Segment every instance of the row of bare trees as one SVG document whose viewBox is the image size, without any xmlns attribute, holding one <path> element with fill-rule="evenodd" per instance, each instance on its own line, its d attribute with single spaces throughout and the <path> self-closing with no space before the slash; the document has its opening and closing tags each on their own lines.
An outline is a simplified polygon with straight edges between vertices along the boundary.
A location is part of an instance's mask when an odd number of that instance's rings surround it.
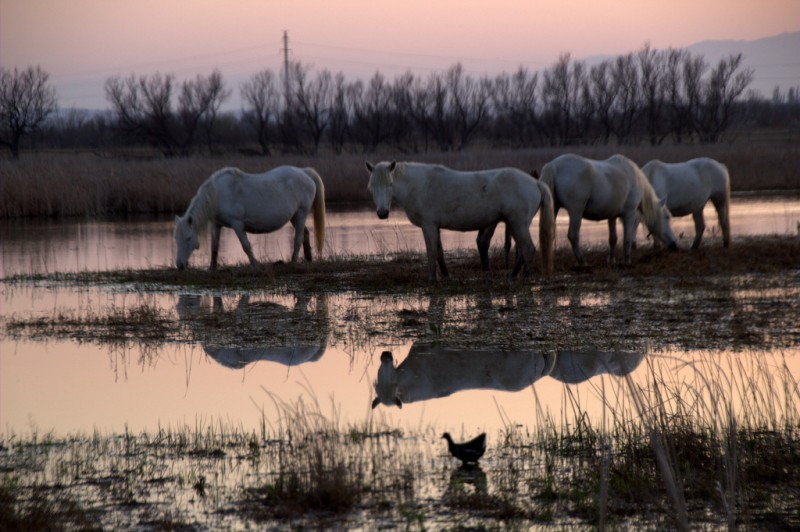
<svg viewBox="0 0 800 532">
<path fill-rule="evenodd" d="M 731 125 L 738 102 L 753 78 L 753 70 L 742 67 L 742 55 L 728 56 L 712 67 L 704 59 L 680 50 L 657 51 L 647 45 L 641 50 L 590 66 L 563 54 L 555 65 L 541 72 L 531 72 L 524 68 L 494 77 L 469 75 L 460 63 L 424 78 L 408 72 L 389 81 L 379 71 L 368 80 L 350 81 L 325 69 L 314 72 L 308 64 L 292 63 L 288 72 L 259 71 L 240 87 L 243 108 L 241 120 L 264 155 L 276 150 L 316 154 L 325 144 L 335 154 L 349 149 L 369 152 L 385 145 L 404 152 L 461 150 L 478 140 L 515 146 L 556 145 L 560 146 L 615 142 L 627 144 L 645 141 L 657 145 L 670 138 L 675 142 L 716 142 Z M 230 96 L 218 71 L 183 83 L 176 92 L 173 76 L 109 78 L 105 89 L 121 130 L 143 142 L 149 142 L 168 156 L 195 151 L 198 133 L 203 133 L 208 150 L 212 148 L 213 129 L 220 105 Z"/>
<path fill-rule="evenodd" d="M 150 145 L 168 157 L 251 146 L 267 156 L 275 151 L 305 153 L 357 151 L 369 152 L 385 146 L 401 152 L 458 151 L 476 143 L 521 147 L 616 143 L 717 142 L 737 118 L 746 118 L 744 94 L 755 73 L 743 67 L 741 54 L 724 58 L 714 65 L 683 50 L 655 50 L 646 44 L 641 50 L 591 65 L 565 54 L 551 67 L 536 73 L 523 68 L 493 77 L 473 77 L 460 64 L 422 78 L 410 72 L 389 80 L 377 71 L 370 79 L 350 81 L 325 69 L 316 71 L 301 62 L 291 63 L 288 72 L 259 71 L 239 87 L 242 113 L 221 113 L 222 105 L 233 95 L 218 70 L 179 83 L 173 74 L 107 78 L 104 89 L 111 109 L 105 117 L 60 114 L 61 127 L 75 131 L 71 138 L 82 138 L 77 132 L 95 131 L 94 146 L 111 141 L 109 131 L 117 133 L 112 141 L 129 145 Z M 37 128 L 55 108 L 55 92 L 46 86 L 47 74 L 37 68 L 19 73 L 0 69 L 1 141 L 18 154 L 20 136 Z M 19 112 L 27 105 L 21 104 L 20 87 L 37 94 L 36 113 Z"/>
</svg>

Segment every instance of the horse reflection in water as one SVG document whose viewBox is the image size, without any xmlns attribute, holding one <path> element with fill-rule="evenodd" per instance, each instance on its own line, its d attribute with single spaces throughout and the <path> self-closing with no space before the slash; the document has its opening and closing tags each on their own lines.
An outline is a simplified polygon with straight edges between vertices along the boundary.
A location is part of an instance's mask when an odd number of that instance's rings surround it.
<svg viewBox="0 0 800 532">
<path fill-rule="evenodd" d="M 414 343 L 403 363 L 396 366 L 391 351 L 384 351 L 381 355 L 381 362 L 375 384 L 376 397 L 372 403 L 372 409 L 381 404 L 403 408 L 403 404 L 432 399 L 446 397 L 458 391 L 473 389 L 488 389 L 508 391 L 520 391 L 543 377 L 549 376 L 566 383 L 578 383 L 600 374 L 624 375 L 634 370 L 644 358 L 644 353 L 627 352 L 579 351 L 561 351 L 557 353 L 541 353 L 528 351 L 464 350 L 423 343 Z"/>
<path fill-rule="evenodd" d="M 316 301 L 314 311 L 309 311 L 310 298 L 298 296 L 293 308 L 268 301 L 251 302 L 248 294 L 241 296 L 235 308 L 226 310 L 221 296 L 180 295 L 177 307 L 178 316 L 192 329 L 195 339 L 200 342 L 205 352 L 221 365 L 233 369 L 239 369 L 257 361 L 272 361 L 288 367 L 319 360 L 326 351 L 329 331 L 327 305 L 322 297 Z M 291 335 L 291 329 L 304 331 L 301 337 Z"/>
</svg>

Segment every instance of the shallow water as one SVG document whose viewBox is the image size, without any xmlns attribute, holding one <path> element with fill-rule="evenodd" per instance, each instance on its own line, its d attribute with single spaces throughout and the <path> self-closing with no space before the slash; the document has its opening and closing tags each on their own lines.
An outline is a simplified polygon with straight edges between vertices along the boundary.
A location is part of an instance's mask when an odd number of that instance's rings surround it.
<svg viewBox="0 0 800 532">
<path fill-rule="evenodd" d="M 413 325 L 432 303 L 423 295 L 399 302 L 394 298 L 367 298 L 348 293 L 299 301 L 292 295 L 221 293 L 135 293 L 127 287 L 105 288 L 1 283 L 3 335 L 0 339 L 0 433 L 153 431 L 163 427 L 222 422 L 250 430 L 273 421 L 276 401 L 292 402 L 299 397 L 316 398 L 324 412 L 334 412 L 342 422 L 360 422 L 374 415 L 399 428 L 448 430 L 458 435 L 497 431 L 512 424 L 532 426 L 546 413 L 557 418 L 575 407 L 568 398 L 580 397 L 579 408 L 597 420 L 602 413 L 602 394 L 623 385 L 626 374 L 635 382 L 647 382 L 655 366 L 694 373 L 699 361 L 736 355 L 717 351 L 601 352 L 587 347 L 543 352 L 499 352 L 496 347 L 480 345 L 458 350 L 437 344 L 433 325 L 429 337 L 411 338 L 408 334 L 370 335 L 358 322 L 388 315 Z M 0 225 L 1 275 L 171 267 L 174 251 L 171 220 L 111 222 L 16 222 Z M 12 335 L 5 326 L 11 320 L 68 316 L 101 316 L 143 306 L 159 309 L 181 325 L 175 340 L 163 343 L 134 335 L 114 341 L 51 336 L 41 339 Z M 329 212 L 327 255 L 376 254 L 423 249 L 421 234 L 397 211 L 384 223 L 370 210 Z M 732 208 L 733 237 L 757 234 L 797 234 L 800 217 L 800 200 L 736 198 Z M 289 255 L 289 230 L 253 238 L 256 255 L 266 260 L 285 260 Z M 611 305 L 607 292 L 554 302 L 556 306 L 599 307 Z M 224 234 L 221 258 L 230 265 L 246 259 L 232 234 Z M 444 232 L 444 250 L 460 247 L 474 249 L 474 233 Z M 582 235 L 586 244 L 606 242 L 606 223 L 585 223 Z M 785 361 L 795 379 L 800 378 L 800 357 L 795 349 L 767 353 Z M 674 233 L 685 233 L 681 244 L 688 247 L 694 234 L 690 217 L 675 220 Z M 203 322 L 221 316 L 236 326 L 217 336 Z M 558 216 L 558 245 L 565 245 L 566 215 Z M 390 363 L 381 370 L 381 351 L 391 350 L 396 370 Z M 713 210 L 706 210 L 708 238 L 716 225 Z M 192 256 L 193 264 L 206 266 L 207 251 Z M 731 288 L 731 299 L 747 296 L 746 287 Z M 366 310 L 374 305 L 391 309 L 383 314 Z M 458 310 L 463 300 L 444 303 Z M 371 406 L 381 392 L 385 403 Z M 395 404 L 394 396 L 402 396 L 402 409 Z M 717 236 L 703 245 L 720 245 Z M 465 305 L 464 320 L 474 319 Z M 500 230 L 493 244 L 501 245 Z"/>
<path fill-rule="evenodd" d="M 23 274 L 172 267 L 174 263 L 175 245 L 172 235 L 174 220 L 170 219 L 115 222 L 109 221 L 16 221 L 0 223 L 0 277 Z M 326 256 L 366 255 L 425 250 L 420 229 L 410 224 L 402 211 L 393 211 L 388 220 L 379 220 L 371 209 L 341 211 L 329 210 L 326 232 Z M 732 237 L 765 234 L 799 234 L 800 228 L 800 198 L 775 197 L 771 198 L 733 197 L 731 207 Z M 291 226 L 287 226 L 269 235 L 249 235 L 256 257 L 266 261 L 288 260 L 291 255 Z M 236 264 L 246 262 L 246 257 L 232 231 L 224 228 L 221 239 L 220 264 Z M 583 220 L 581 232 L 582 246 L 608 242 L 607 223 Z M 476 232 L 463 233 L 443 230 L 442 237 L 445 252 L 457 248 L 475 249 Z M 681 247 L 689 248 L 694 236 L 694 228 L 691 216 L 673 218 L 672 227 Z M 715 211 L 709 203 L 704 212 L 706 227 L 704 241 L 720 234 Z M 566 233 L 569 218 L 563 210 L 557 217 L 556 246 L 568 247 Z M 207 243 L 191 256 L 191 266 L 207 268 L 210 256 Z M 492 246 L 502 246 L 503 230 L 497 230 L 492 242 Z M 533 242 L 538 242 L 538 215 L 532 223 Z M 646 241 L 644 231 L 640 227 L 637 241 L 643 245 Z M 621 242 L 622 232 L 620 227 L 618 231 Z"/>
</svg>

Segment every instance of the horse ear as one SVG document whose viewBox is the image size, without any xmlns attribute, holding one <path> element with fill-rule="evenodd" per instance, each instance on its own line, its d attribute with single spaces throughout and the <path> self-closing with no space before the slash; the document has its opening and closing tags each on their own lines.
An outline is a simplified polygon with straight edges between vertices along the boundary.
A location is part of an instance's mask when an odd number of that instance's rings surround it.
<svg viewBox="0 0 800 532">
<path fill-rule="evenodd" d="M 377 396 L 372 402 L 372 404 L 371 408 L 374 409 L 380 404 L 380 400 Z"/>
<path fill-rule="evenodd" d="M 390 163 L 389 167 L 389 171 L 392 172 L 395 170 L 396 165 L 396 161 L 394 160 Z"/>
<path fill-rule="evenodd" d="M 176 224 L 180 222 L 180 216 L 176 215 L 175 218 L 175 222 Z"/>
<path fill-rule="evenodd" d="M 399 397 L 395 397 L 394 401 L 396 406 L 398 406 L 398 408 L 402 409 L 402 402 Z"/>
<path fill-rule="evenodd" d="M 366 161 L 365 164 L 366 167 L 369 172 L 372 173 L 374 169 L 374 165 L 368 161 Z"/>
<path fill-rule="evenodd" d="M 540 175 L 537 169 L 533 169 L 531 172 L 531 176 L 536 179 L 540 179 Z"/>
<path fill-rule="evenodd" d="M 189 226 L 192 226 L 193 222 L 193 219 L 191 215 L 187 217 L 187 222 Z"/>
<path fill-rule="evenodd" d="M 660 199 L 658 203 L 659 208 L 660 207 L 665 207 L 666 205 L 667 199 L 666 195 L 665 197 Z"/>
</svg>

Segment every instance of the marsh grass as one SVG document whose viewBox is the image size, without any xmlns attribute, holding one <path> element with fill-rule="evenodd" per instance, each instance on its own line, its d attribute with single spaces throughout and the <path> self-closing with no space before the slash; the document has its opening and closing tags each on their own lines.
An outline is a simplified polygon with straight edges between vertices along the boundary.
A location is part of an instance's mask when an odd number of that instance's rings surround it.
<svg viewBox="0 0 800 532">
<path fill-rule="evenodd" d="M 476 169 L 512 166 L 528 171 L 536 169 L 567 150 L 552 148 L 518 150 L 477 148 L 469 151 L 407 155 L 385 152 L 365 156 L 360 154 L 304 156 L 248 157 L 239 156 L 169 159 L 133 159 L 102 157 L 87 153 L 72 154 L 54 153 L 30 154 L 18 160 L 3 160 L 3 177 L 0 181 L 0 219 L 27 216 L 89 216 L 142 213 L 182 213 L 201 183 L 215 171 L 226 166 L 236 166 L 248 172 L 259 172 L 283 164 L 316 167 L 326 185 L 326 195 L 328 203 L 368 203 L 370 199 L 366 190 L 367 173 L 364 167 L 365 157 L 373 161 L 397 159 L 443 164 L 458 169 Z M 607 146 L 575 147 L 568 150 L 591 158 L 605 158 L 615 153 L 623 153 L 641 165 L 652 159 L 675 162 L 701 156 L 714 157 L 729 166 L 733 191 L 797 190 L 796 170 L 800 165 L 800 150 L 795 143 L 785 143 L 756 136 L 713 145 L 629 146 Z"/>
<path fill-rule="evenodd" d="M 265 391 L 272 409 L 265 409 L 261 429 L 250 431 L 229 423 L 197 420 L 193 426 L 161 427 L 155 433 L 78 436 L 60 439 L 52 435 L 6 436 L 0 448 L 0 501 L 5 528 L 48 528 L 71 522 L 70 528 L 163 526 L 170 527 L 363 527 L 386 526 L 435 527 L 448 523 L 462 526 L 526 528 L 539 525 L 694 529 L 706 527 L 793 529 L 800 525 L 800 388 L 784 357 L 753 352 L 709 357 L 702 353 L 689 360 L 664 356 L 649 359 L 643 378 L 598 379 L 590 396 L 577 396 L 569 385 L 564 386 L 561 413 L 546 412 L 534 397 L 532 423 L 509 426 L 490 438 L 492 445 L 479 466 L 459 468 L 446 453 L 434 427 L 404 434 L 374 416 L 357 423 L 344 422 L 333 398 L 325 408 L 311 391 L 290 404 Z M 598 400 L 605 411 L 601 420 L 587 418 L 585 410 Z"/>
</svg>

